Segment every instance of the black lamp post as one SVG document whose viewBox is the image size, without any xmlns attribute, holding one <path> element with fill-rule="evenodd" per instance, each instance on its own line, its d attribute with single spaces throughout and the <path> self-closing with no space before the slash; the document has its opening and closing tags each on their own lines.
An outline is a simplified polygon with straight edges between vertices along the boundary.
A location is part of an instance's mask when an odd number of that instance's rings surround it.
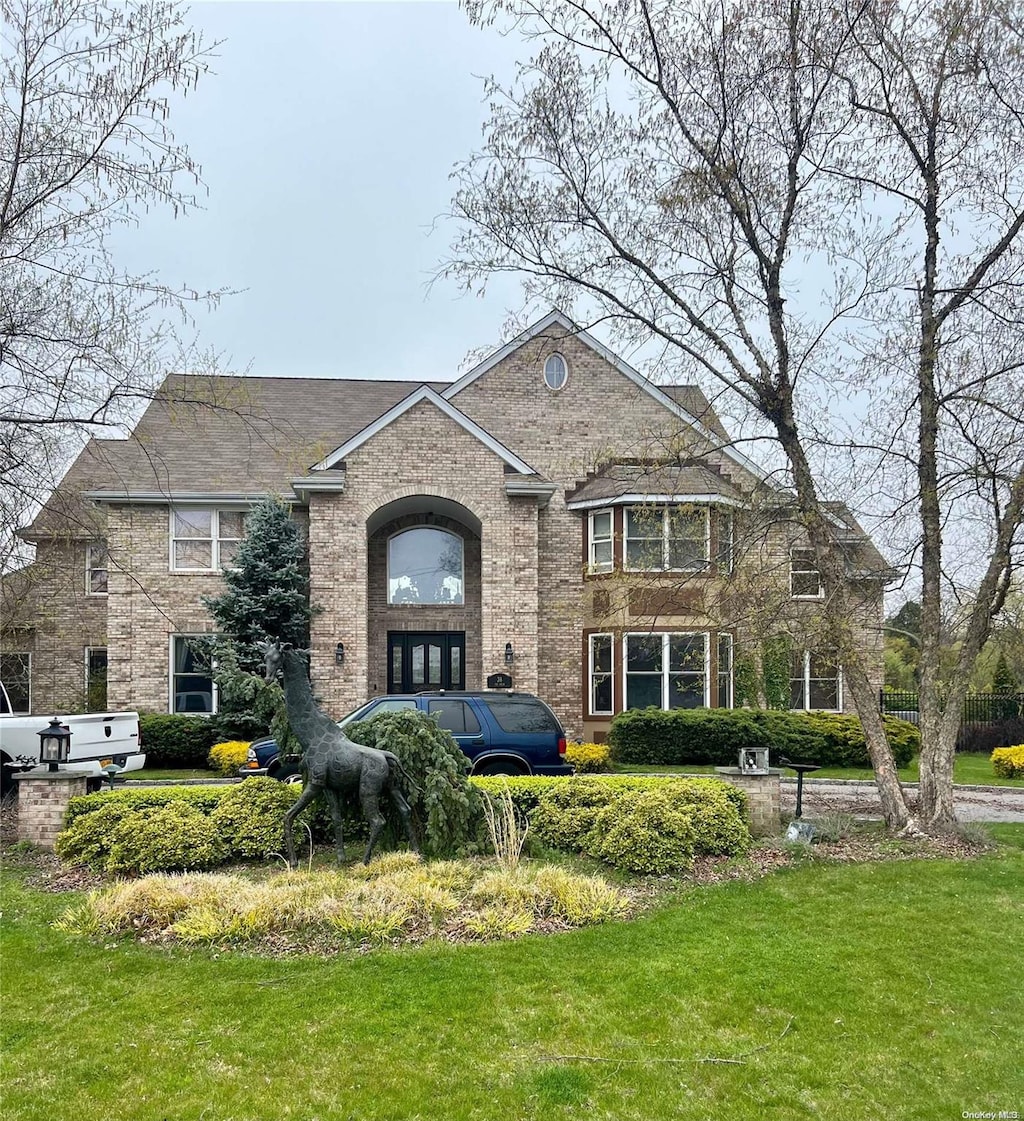
<svg viewBox="0 0 1024 1121">
<path fill-rule="evenodd" d="M 59 764 L 67 762 L 69 758 L 72 733 L 70 729 L 62 725 L 55 716 L 50 722 L 49 726 L 38 733 L 40 740 L 40 763 L 47 763 L 49 772 L 57 772 Z"/>
</svg>

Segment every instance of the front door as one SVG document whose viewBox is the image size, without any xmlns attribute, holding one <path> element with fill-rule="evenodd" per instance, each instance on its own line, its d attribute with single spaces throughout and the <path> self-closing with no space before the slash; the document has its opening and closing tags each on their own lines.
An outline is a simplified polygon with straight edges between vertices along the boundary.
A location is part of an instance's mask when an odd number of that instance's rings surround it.
<svg viewBox="0 0 1024 1121">
<path fill-rule="evenodd" d="M 413 693 L 436 689 L 459 690 L 465 689 L 465 632 L 393 632 L 388 632 L 388 693 Z"/>
</svg>

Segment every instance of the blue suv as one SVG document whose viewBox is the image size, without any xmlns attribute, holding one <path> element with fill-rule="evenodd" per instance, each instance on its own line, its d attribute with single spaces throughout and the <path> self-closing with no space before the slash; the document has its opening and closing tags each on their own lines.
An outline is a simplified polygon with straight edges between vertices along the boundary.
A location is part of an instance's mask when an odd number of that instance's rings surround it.
<svg viewBox="0 0 1024 1121">
<path fill-rule="evenodd" d="M 450 733 L 471 761 L 471 773 L 475 775 L 570 775 L 575 769 L 565 763 L 566 735 L 551 709 L 537 697 L 529 694 L 508 692 L 461 692 L 439 691 L 377 697 L 338 721 L 340 727 L 384 713 L 405 710 L 418 710 L 436 718 L 439 726 Z M 286 781 L 298 781 L 300 763 L 295 755 L 282 758 L 273 737 L 266 737 L 251 744 L 246 764 L 238 772 L 243 775 L 267 775 Z"/>
</svg>

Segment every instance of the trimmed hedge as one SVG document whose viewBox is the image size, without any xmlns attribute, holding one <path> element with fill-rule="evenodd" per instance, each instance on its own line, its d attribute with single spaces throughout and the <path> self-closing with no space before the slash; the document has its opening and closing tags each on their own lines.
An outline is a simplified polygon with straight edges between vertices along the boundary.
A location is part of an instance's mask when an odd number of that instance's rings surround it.
<svg viewBox="0 0 1024 1121">
<path fill-rule="evenodd" d="M 224 742 L 216 743 L 209 752 L 207 764 L 210 769 L 225 777 L 231 777 L 237 775 L 240 767 L 246 762 L 251 741 L 241 740 L 233 740 Z"/>
<path fill-rule="evenodd" d="M 714 779 L 679 779 L 652 777 L 594 775 L 568 778 L 542 777 L 485 778 L 472 781 L 484 791 L 495 796 L 507 789 L 517 809 L 528 818 L 537 836 L 552 847 L 583 853 L 627 871 L 644 874 L 660 874 L 685 870 L 697 855 L 734 855 L 746 851 L 751 839 L 746 822 L 746 795 L 738 788 Z"/>
<path fill-rule="evenodd" d="M 147 757 L 147 766 L 155 768 L 172 767 L 205 769 L 211 748 L 223 738 L 219 725 L 212 719 L 200 716 L 146 713 L 140 715 L 140 726 L 142 749 Z"/>
<path fill-rule="evenodd" d="M 740 748 L 768 747 L 770 764 L 776 765 L 780 757 L 834 767 L 868 767 L 870 762 L 861 724 L 856 716 L 825 713 L 795 713 L 748 709 L 678 709 L 665 711 L 654 707 L 621 712 L 612 719 L 609 737 L 612 759 L 622 764 L 735 766 Z M 882 717 L 897 765 L 907 765 L 920 747 L 920 731 L 910 723 L 888 716 Z"/>
<path fill-rule="evenodd" d="M 65 860 L 116 874 L 208 868 L 220 863 L 262 858 L 283 851 L 283 815 L 300 795 L 301 787 L 261 776 L 228 786 L 172 787 L 104 792 L 71 798 L 64 831 L 57 838 L 56 851 Z M 306 819 L 317 843 L 333 839 L 333 827 L 326 807 L 319 805 L 299 816 L 297 836 L 302 835 L 301 822 Z M 365 824 L 354 815 L 346 817 L 344 832 L 346 843 L 366 836 Z"/>
</svg>

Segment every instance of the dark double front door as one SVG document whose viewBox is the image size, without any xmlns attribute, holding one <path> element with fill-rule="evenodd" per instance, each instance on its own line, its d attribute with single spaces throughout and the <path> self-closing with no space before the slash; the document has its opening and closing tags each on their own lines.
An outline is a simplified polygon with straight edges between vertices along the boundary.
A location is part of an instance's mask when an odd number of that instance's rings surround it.
<svg viewBox="0 0 1024 1121">
<path fill-rule="evenodd" d="M 460 690 L 465 688 L 465 632 L 388 632 L 388 693 L 414 693 L 427 690 L 442 689 Z"/>
</svg>

